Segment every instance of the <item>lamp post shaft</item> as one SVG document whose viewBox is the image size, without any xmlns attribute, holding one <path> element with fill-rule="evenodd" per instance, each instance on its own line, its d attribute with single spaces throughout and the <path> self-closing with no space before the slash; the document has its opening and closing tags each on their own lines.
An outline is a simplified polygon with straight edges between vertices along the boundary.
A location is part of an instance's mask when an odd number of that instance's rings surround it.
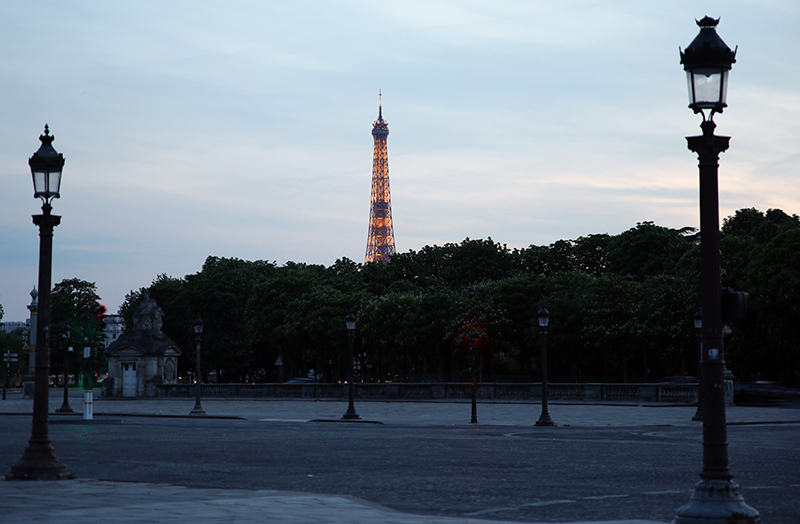
<svg viewBox="0 0 800 524">
<path fill-rule="evenodd" d="M 542 389 L 542 410 L 540 418 L 535 424 L 537 426 L 556 426 L 555 422 L 551 418 L 548 409 L 548 400 L 549 390 L 547 374 L 547 351 L 546 347 L 547 331 L 543 330 L 540 335 L 541 339 L 541 345 Z"/>
<path fill-rule="evenodd" d="M 69 388 L 68 379 L 68 374 L 69 352 L 68 348 L 64 348 L 64 374 L 63 372 L 64 382 L 63 401 L 62 406 L 55 412 L 62 413 L 73 413 L 74 411 L 69 404 L 68 394 L 68 386 Z"/>
<path fill-rule="evenodd" d="M 718 154 L 728 149 L 729 137 L 714 136 L 715 124 L 710 119 L 700 124 L 704 135 L 687 138 L 689 149 L 698 154 L 699 162 L 701 253 L 701 302 L 703 314 L 701 337 L 702 342 L 701 385 L 704 405 L 703 422 L 703 470 L 700 477 L 707 479 L 732 479 L 728 464 L 726 418 L 724 392 L 724 358 L 720 294 L 721 294 L 719 241 Z"/>
<path fill-rule="evenodd" d="M 355 387 L 354 380 L 354 334 L 352 330 L 348 330 L 348 346 L 349 350 L 348 367 L 348 396 L 349 398 L 348 407 L 345 413 L 342 417 L 342 419 L 358 419 L 362 418 L 357 413 L 354 406 Z"/>
<path fill-rule="evenodd" d="M 51 215 L 51 207 L 49 203 L 42 205 L 43 214 L 33 216 L 33 223 L 39 227 L 40 233 L 38 316 L 35 358 L 35 380 L 31 439 L 19 462 L 12 467 L 7 479 L 54 480 L 66 479 L 70 477 L 65 465 L 56 458 L 49 436 L 49 421 L 48 417 L 49 401 L 50 340 L 50 303 L 52 271 L 52 243 L 54 227 L 60 224 L 61 216 Z"/>
<path fill-rule="evenodd" d="M 704 397 L 702 373 L 702 363 L 703 359 L 702 354 L 702 333 L 697 333 L 698 363 L 697 371 L 698 375 L 698 396 L 697 409 L 692 418 L 693 421 L 703 421 L 703 401 Z"/>
<path fill-rule="evenodd" d="M 679 524 L 696 524 L 700 522 L 710 524 L 760 524 L 759 512 L 745 503 L 729 469 L 724 388 L 724 360 L 722 326 L 719 239 L 718 166 L 719 154 L 728 148 L 729 138 L 713 135 L 715 124 L 709 119 L 700 124 L 704 135 L 687 137 L 689 149 L 698 154 L 700 183 L 701 271 L 701 293 L 702 317 L 701 384 L 703 411 L 703 467 L 700 473 L 701 480 L 696 484 L 690 502 L 678 509 L 674 523 Z"/>
<path fill-rule="evenodd" d="M 348 411 L 354 411 L 354 395 L 355 391 L 354 378 L 354 338 L 352 333 L 348 333 L 349 362 L 348 367 L 349 396 Z"/>
<path fill-rule="evenodd" d="M 196 370 L 195 405 L 190 413 L 194 414 L 204 414 L 206 413 L 201 403 L 201 384 L 202 380 L 201 371 L 201 338 L 198 334 L 195 339 L 196 345 Z"/>
<path fill-rule="evenodd" d="M 471 354 L 471 363 L 472 381 L 470 386 L 471 394 L 471 424 L 478 424 L 477 413 L 477 395 L 479 388 L 476 376 L 476 347 L 470 348 Z"/>
</svg>

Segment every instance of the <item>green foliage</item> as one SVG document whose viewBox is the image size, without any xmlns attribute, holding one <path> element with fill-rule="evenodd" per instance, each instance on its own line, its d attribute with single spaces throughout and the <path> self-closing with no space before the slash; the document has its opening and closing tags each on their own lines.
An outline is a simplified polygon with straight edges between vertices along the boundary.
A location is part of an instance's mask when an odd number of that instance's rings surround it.
<svg viewBox="0 0 800 524">
<path fill-rule="evenodd" d="M 609 273 L 638 275 L 642 277 L 669 274 L 675 271 L 682 257 L 692 244 L 686 235 L 694 230 L 690 228 L 676 230 L 654 225 L 651 221 L 638 223 L 636 227 L 611 238 L 608 244 L 608 258 L 609 262 L 606 269 Z"/>
<path fill-rule="evenodd" d="M 76 372 L 79 367 L 92 365 L 95 372 L 105 368 L 105 358 L 104 354 L 105 342 L 104 330 L 106 326 L 103 320 L 106 309 L 96 291 L 96 284 L 76 278 L 66 279 L 55 285 L 50 296 L 51 308 L 51 372 L 62 375 L 65 358 L 69 359 L 70 372 Z M 86 346 L 91 348 L 92 360 L 84 363 L 83 350 Z M 75 350 L 70 354 L 67 349 L 72 346 Z"/>
<path fill-rule="evenodd" d="M 800 321 L 800 307 L 797 302 L 800 297 L 800 219 L 795 215 L 790 216 L 779 210 L 770 209 L 765 213 L 752 209 L 744 209 L 724 221 L 721 240 L 722 264 L 725 269 L 723 285 L 749 292 L 749 308 L 747 318 L 736 324 L 728 341 L 726 358 L 732 371 L 742 379 L 764 379 L 780 381 L 788 385 L 799 385 L 800 381 L 797 370 L 800 365 L 800 339 L 796 327 Z"/>
<path fill-rule="evenodd" d="M 209 257 L 200 272 L 179 279 L 160 274 L 147 289 L 164 311 L 164 331 L 184 349 L 193 347 L 192 321 L 198 313 L 204 321 L 203 360 L 205 369 L 216 371 L 221 380 L 281 380 L 313 372 L 328 382 L 346 378 L 347 339 L 344 318 L 350 310 L 357 316 L 356 355 L 373 363 L 372 377 L 381 380 L 469 380 L 473 369 L 485 381 L 497 373 L 518 380 L 538 380 L 540 329 L 535 315 L 543 304 L 551 313 L 548 341 L 551 374 L 555 380 L 653 380 L 667 375 L 697 374 L 697 349 L 693 318 L 699 304 L 699 236 L 693 228 L 671 229 L 644 222 L 617 235 L 598 234 L 515 250 L 486 238 L 396 254 L 388 264 L 359 264 L 343 257 L 329 267 L 290 262 L 280 267 L 268 262 Z M 777 210 L 744 209 L 724 220 L 721 241 L 724 285 L 751 292 L 748 319 L 733 326 L 726 363 L 739 375 L 798 382 L 793 370 L 800 364 L 793 326 L 798 324 L 800 283 L 800 219 Z M 128 320 L 144 289 L 130 292 L 120 311 Z M 193 367 L 194 351 L 184 351 L 181 369 Z M 275 365 L 280 356 L 282 370 Z"/>
</svg>

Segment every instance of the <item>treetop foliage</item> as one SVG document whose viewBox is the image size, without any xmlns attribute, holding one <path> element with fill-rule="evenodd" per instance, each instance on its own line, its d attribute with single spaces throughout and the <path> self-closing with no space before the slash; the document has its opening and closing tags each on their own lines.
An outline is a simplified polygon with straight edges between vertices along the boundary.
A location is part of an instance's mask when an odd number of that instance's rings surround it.
<svg viewBox="0 0 800 524">
<path fill-rule="evenodd" d="M 699 233 L 693 228 L 673 229 L 644 221 L 618 235 L 594 234 L 541 246 L 512 249 L 489 238 L 430 246 L 394 255 L 390 263 L 360 264 L 343 257 L 329 267 L 292 261 L 280 266 L 273 262 L 209 257 L 198 273 L 181 278 L 159 275 L 147 289 L 164 311 L 164 332 L 183 348 L 193 347 L 192 320 L 198 315 L 204 320 L 203 362 L 223 380 L 278 380 L 311 373 L 327 381 L 345 377 L 346 332 L 344 318 L 350 310 L 357 315 L 356 345 L 359 358 L 371 362 L 372 379 L 410 380 L 419 375 L 438 380 L 462 379 L 473 370 L 473 352 L 482 378 L 509 374 L 531 379 L 538 368 L 536 311 L 545 303 L 551 314 L 550 340 L 553 374 L 565 380 L 599 378 L 644 380 L 664 375 L 697 374 L 697 350 L 692 318 L 699 305 Z M 722 230 L 723 285 L 751 293 L 749 319 L 734 325 L 727 356 L 728 366 L 741 378 L 768 378 L 797 382 L 790 368 L 800 363 L 791 326 L 796 325 L 800 279 L 800 219 L 777 210 L 742 209 L 724 220 Z M 140 299 L 143 288 L 130 292 L 120 310 L 127 322 Z M 193 368 L 194 352 L 184 351 L 181 369 Z M 780 363 L 769 363 L 768 352 L 780 356 Z M 769 333 L 756 328 L 769 324 Z"/>
</svg>

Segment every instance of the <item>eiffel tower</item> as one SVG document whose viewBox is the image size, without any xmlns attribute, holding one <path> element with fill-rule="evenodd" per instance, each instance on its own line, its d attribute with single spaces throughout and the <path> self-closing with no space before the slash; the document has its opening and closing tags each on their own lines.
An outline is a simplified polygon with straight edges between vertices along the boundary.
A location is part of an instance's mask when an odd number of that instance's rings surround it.
<svg viewBox="0 0 800 524">
<path fill-rule="evenodd" d="M 395 244 L 391 208 L 391 203 L 388 166 L 387 139 L 389 132 L 387 123 L 382 116 L 382 104 L 381 97 L 379 93 L 379 115 L 373 126 L 374 147 L 369 228 L 365 263 L 374 262 L 388 263 L 391 256 L 395 254 Z"/>
</svg>

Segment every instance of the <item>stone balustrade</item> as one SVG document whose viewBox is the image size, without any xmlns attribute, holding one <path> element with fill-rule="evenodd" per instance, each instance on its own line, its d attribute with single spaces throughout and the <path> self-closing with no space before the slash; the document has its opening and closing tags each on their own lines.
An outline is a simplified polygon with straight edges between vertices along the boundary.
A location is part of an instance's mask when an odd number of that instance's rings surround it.
<svg viewBox="0 0 800 524">
<path fill-rule="evenodd" d="M 640 383 L 636 384 L 575 383 L 549 383 L 550 399 L 556 401 L 597 402 L 619 401 L 683 403 L 691 404 L 697 402 L 697 384 Z M 202 396 L 210 398 L 346 398 L 346 385 L 338 383 L 283 384 L 275 383 L 258 384 L 240 383 L 222 384 L 209 383 L 201 385 Z M 382 400 L 424 400 L 467 399 L 471 397 L 470 383 L 357 383 L 355 388 L 356 398 Z M 519 401 L 531 400 L 538 401 L 541 397 L 541 383 L 484 383 L 479 385 L 477 394 L 479 399 Z M 159 397 L 193 397 L 195 393 L 194 384 L 164 384 L 157 386 Z"/>
</svg>

